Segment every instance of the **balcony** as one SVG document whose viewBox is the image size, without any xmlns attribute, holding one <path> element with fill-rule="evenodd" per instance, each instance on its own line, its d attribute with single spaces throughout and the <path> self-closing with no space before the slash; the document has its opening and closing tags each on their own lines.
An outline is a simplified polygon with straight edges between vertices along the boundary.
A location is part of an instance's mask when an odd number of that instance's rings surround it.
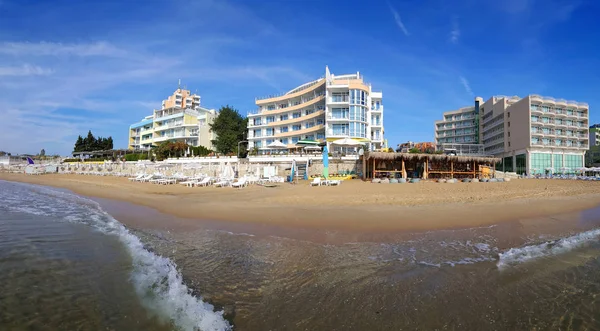
<svg viewBox="0 0 600 331">
<path fill-rule="evenodd" d="M 332 103 L 349 103 L 349 96 L 347 95 L 343 96 L 333 96 L 329 98 L 329 102 Z"/>
<path fill-rule="evenodd" d="M 266 124 L 268 127 L 272 127 L 284 125 L 287 125 L 304 121 L 316 118 L 324 115 L 325 114 L 325 110 L 317 110 L 310 114 L 294 118 L 289 118 L 286 120 L 278 120 L 270 122 Z"/>
<path fill-rule="evenodd" d="M 539 107 L 531 107 L 531 113 L 534 114 L 532 113 L 539 114 L 543 114 L 543 112 L 541 108 Z"/>
</svg>

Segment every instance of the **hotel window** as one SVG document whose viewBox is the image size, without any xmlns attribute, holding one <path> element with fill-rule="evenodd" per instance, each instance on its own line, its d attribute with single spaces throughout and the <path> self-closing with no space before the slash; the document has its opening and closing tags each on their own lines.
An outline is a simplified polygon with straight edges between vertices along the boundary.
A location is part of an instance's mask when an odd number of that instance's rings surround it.
<svg viewBox="0 0 600 331">
<path fill-rule="evenodd" d="M 284 104 L 279 104 L 279 109 L 287 108 L 288 106 L 288 104 L 286 103 Z"/>
<path fill-rule="evenodd" d="M 322 119 L 317 119 L 316 122 L 317 125 L 322 125 L 324 124 L 324 120 Z"/>
<path fill-rule="evenodd" d="M 347 124 L 334 124 L 333 123 L 332 128 L 333 135 L 345 135 L 347 134 L 349 129 L 349 125 Z"/>
<path fill-rule="evenodd" d="M 283 126 L 285 127 L 281 127 L 280 130 L 281 133 L 285 133 L 288 132 L 289 128 L 288 126 Z"/>
<path fill-rule="evenodd" d="M 510 112 L 506 113 L 509 115 L 507 115 L 509 119 L 510 117 Z"/>
<path fill-rule="evenodd" d="M 332 108 L 331 115 L 333 119 L 348 119 L 349 117 L 349 109 L 347 108 Z"/>
<path fill-rule="evenodd" d="M 302 130 L 301 129 L 301 125 L 293 125 L 292 127 L 292 131 Z"/>
<path fill-rule="evenodd" d="M 539 105 L 532 104 L 531 106 L 531 110 L 538 110 L 539 109 Z"/>
<path fill-rule="evenodd" d="M 288 144 L 288 138 L 285 138 L 281 139 L 281 142 L 286 145 Z"/>
<path fill-rule="evenodd" d="M 297 118 L 301 117 L 301 112 L 294 112 L 292 116 L 294 119 Z"/>
<path fill-rule="evenodd" d="M 253 131 L 254 137 L 261 137 L 262 132 L 261 131 L 263 130 L 255 130 Z"/>
<path fill-rule="evenodd" d="M 280 121 L 283 121 L 288 120 L 288 116 L 287 114 L 285 115 L 281 115 L 280 117 Z"/>
<path fill-rule="evenodd" d="M 566 112 L 568 116 L 573 115 L 574 110 L 572 109 L 567 109 Z"/>
<path fill-rule="evenodd" d="M 262 142 L 260 141 L 256 141 L 254 144 L 255 147 L 258 148 L 262 147 Z"/>
<path fill-rule="evenodd" d="M 306 123 L 306 128 L 311 128 L 315 126 L 315 122 L 310 122 Z"/>
<path fill-rule="evenodd" d="M 299 137 L 293 137 L 291 138 L 292 144 L 296 144 L 299 140 Z"/>
<path fill-rule="evenodd" d="M 275 117 L 273 116 L 268 116 L 266 117 L 266 121 L 267 125 L 269 123 L 271 123 L 275 121 Z"/>
<path fill-rule="evenodd" d="M 274 105 L 269 105 L 267 108 L 267 110 L 275 110 L 276 108 L 276 106 Z"/>
<path fill-rule="evenodd" d="M 266 136 L 273 136 L 274 134 L 274 129 L 272 128 L 267 128 L 266 131 Z"/>
<path fill-rule="evenodd" d="M 307 135 L 306 138 L 306 140 L 314 140 L 314 135 Z"/>
<path fill-rule="evenodd" d="M 266 145 L 269 145 L 274 142 L 274 139 L 267 139 L 266 141 Z"/>
<path fill-rule="evenodd" d="M 333 92 L 332 95 L 332 102 L 348 102 L 348 93 L 342 92 Z"/>
<path fill-rule="evenodd" d="M 306 109 L 305 111 L 306 115 L 308 115 L 313 113 L 316 111 L 313 109 Z"/>
<path fill-rule="evenodd" d="M 317 133 L 317 139 L 325 139 L 325 134 L 323 133 Z"/>
</svg>

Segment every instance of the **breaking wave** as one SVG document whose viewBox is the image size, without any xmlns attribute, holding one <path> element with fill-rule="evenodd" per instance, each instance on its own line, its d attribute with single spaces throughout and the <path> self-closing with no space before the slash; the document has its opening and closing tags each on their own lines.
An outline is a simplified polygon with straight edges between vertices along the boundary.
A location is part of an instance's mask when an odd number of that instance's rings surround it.
<svg viewBox="0 0 600 331">
<path fill-rule="evenodd" d="M 131 233 L 127 228 L 101 209 L 96 202 L 76 195 L 35 185 L 10 183 L 10 190 L 0 190 L 0 197 L 4 204 L 0 208 L 11 211 L 39 215 L 55 216 L 60 219 L 70 222 L 86 224 L 96 230 L 108 235 L 115 236 L 122 242 L 132 258 L 132 269 L 131 279 L 136 291 L 142 302 L 147 308 L 177 328 L 184 330 L 231 330 L 232 326 L 225 320 L 221 311 L 215 311 L 213 306 L 192 294 L 190 289 L 184 284 L 182 277 L 175 264 L 169 259 L 155 254 L 146 249 L 140 239 Z"/>
<path fill-rule="evenodd" d="M 548 241 L 541 244 L 532 245 L 516 248 L 512 248 L 504 252 L 499 254 L 499 259 L 497 265 L 500 269 L 505 267 L 546 257 L 562 254 L 577 248 L 583 247 L 597 240 L 600 236 L 600 229 L 594 229 L 571 236 L 551 241 Z"/>
</svg>

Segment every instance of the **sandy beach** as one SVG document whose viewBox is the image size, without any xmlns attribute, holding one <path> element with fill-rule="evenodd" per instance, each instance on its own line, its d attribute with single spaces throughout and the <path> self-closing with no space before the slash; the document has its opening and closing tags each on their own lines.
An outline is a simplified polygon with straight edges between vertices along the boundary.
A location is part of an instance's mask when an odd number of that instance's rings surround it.
<svg viewBox="0 0 600 331">
<path fill-rule="evenodd" d="M 52 186 L 67 189 L 86 196 L 123 201 L 156 209 L 161 212 L 190 220 L 188 225 L 193 226 L 193 219 L 282 226 L 300 228 L 367 232 L 423 230 L 479 226 L 520 219 L 542 217 L 579 211 L 600 205 L 600 185 L 596 182 L 524 179 L 503 183 L 467 183 L 445 184 L 426 182 L 415 184 L 372 184 L 357 180 L 347 181 L 337 187 L 310 187 L 307 181 L 294 185 L 284 183 L 274 188 L 251 186 L 243 189 L 204 187 L 192 188 L 175 185 L 157 185 L 146 183 L 133 183 L 124 178 L 75 175 L 54 175 L 32 176 L 2 173 L 0 179 Z"/>
</svg>

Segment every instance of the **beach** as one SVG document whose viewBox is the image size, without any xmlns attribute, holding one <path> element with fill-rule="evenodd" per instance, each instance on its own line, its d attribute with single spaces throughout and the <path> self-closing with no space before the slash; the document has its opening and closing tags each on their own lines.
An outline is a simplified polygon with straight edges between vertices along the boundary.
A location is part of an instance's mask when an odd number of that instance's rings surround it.
<svg viewBox="0 0 600 331">
<path fill-rule="evenodd" d="M 169 186 L 130 182 L 123 178 L 74 175 L 42 175 L 0 174 L 0 193 L 3 197 L 1 226 L 8 229 L 7 238 L 24 238 L 20 241 L 4 240 L 6 259 L 24 271 L 15 275 L 13 267 L 0 269 L 9 289 L 45 281 L 47 288 L 56 289 L 45 301 L 45 313 L 38 316 L 34 323 L 52 327 L 87 325 L 92 317 L 97 328 L 121 328 L 153 330 L 174 329 L 228 330 L 230 324 L 236 330 L 349 330 L 451 329 L 476 330 L 567 329 L 573 325 L 593 329 L 600 327 L 594 316 L 600 307 L 597 297 L 600 293 L 600 213 L 597 183 L 566 180 L 517 180 L 501 183 L 460 183 L 372 184 L 357 180 L 347 181 L 336 187 L 310 187 L 306 181 L 295 185 L 284 183 L 274 188 L 252 186 L 242 189 Z M 32 311 L 14 292 L 12 301 L 0 300 L 0 325 L 19 327 L 30 323 Z M 40 273 L 25 273 L 30 264 L 47 271 Z M 83 298 L 75 309 L 65 308 L 75 297 Z M 93 267 L 98 260 L 102 265 L 100 278 Z M 26 295 L 34 296 L 38 291 L 33 285 Z M 18 184 L 13 181 L 44 185 L 36 186 Z M 25 260 L 14 259 L 17 251 Z M 58 266 L 54 254 L 61 258 Z"/>
<path fill-rule="evenodd" d="M 600 205 L 600 188 L 596 182 L 556 180 L 517 179 L 509 182 L 489 183 L 463 183 L 447 184 L 431 182 L 422 182 L 414 184 L 373 184 L 356 180 L 344 181 L 340 186 L 324 187 L 310 187 L 308 182 L 302 181 L 295 185 L 283 183 L 274 188 L 251 186 L 241 189 L 205 187 L 190 188 L 180 185 L 155 185 L 147 183 L 130 182 L 126 178 L 59 174 L 36 176 L 0 173 L 0 180 L 17 181 L 63 188 L 85 196 L 123 201 L 155 209 L 163 213 L 190 220 L 180 225 L 186 228 L 194 225 L 194 219 L 221 221 L 228 224 L 255 224 L 305 229 L 320 229 L 363 233 L 389 231 L 415 231 L 482 226 L 521 219 L 542 217 L 584 210 Z M 171 230 L 177 230 L 176 226 L 170 226 Z"/>
</svg>

